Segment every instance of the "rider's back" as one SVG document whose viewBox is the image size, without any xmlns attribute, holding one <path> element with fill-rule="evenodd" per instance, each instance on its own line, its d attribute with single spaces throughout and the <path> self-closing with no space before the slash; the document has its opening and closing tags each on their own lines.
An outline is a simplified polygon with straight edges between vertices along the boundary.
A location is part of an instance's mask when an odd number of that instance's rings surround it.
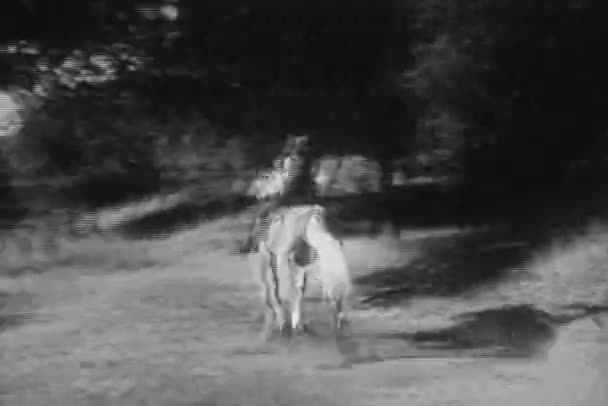
<svg viewBox="0 0 608 406">
<path fill-rule="evenodd" d="M 297 204 L 308 204 L 312 203 L 313 186 L 312 173 L 312 163 L 313 159 L 307 136 L 296 137 L 292 142 L 293 145 L 284 158 L 283 163 L 283 167 L 286 172 L 285 183 L 283 194 L 281 199 L 284 204 L 292 205 Z"/>
<path fill-rule="evenodd" d="M 283 153 L 277 161 L 277 166 L 269 176 L 265 178 L 265 182 L 261 182 L 256 186 L 258 190 L 257 197 L 261 200 L 247 241 L 242 250 L 247 251 L 251 248 L 252 240 L 259 237 L 259 232 L 264 233 L 270 217 L 275 210 L 281 207 L 314 204 L 312 178 L 312 160 L 307 135 L 297 136 L 289 136 Z"/>
</svg>

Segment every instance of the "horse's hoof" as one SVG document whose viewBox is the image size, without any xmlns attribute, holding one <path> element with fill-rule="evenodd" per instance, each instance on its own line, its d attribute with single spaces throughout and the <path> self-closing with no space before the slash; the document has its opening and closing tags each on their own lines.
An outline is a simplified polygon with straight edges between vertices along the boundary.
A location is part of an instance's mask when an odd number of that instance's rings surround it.
<svg viewBox="0 0 608 406">
<path fill-rule="evenodd" d="M 280 336 L 287 339 L 291 338 L 294 332 L 292 328 L 287 324 L 286 324 L 278 331 L 280 332 Z"/>
<path fill-rule="evenodd" d="M 336 324 L 336 332 L 339 334 L 344 334 L 350 325 L 350 324 L 349 320 L 345 319 L 340 319 L 342 320 L 338 320 Z"/>
<path fill-rule="evenodd" d="M 293 334 L 294 335 L 301 335 L 305 333 L 306 333 L 307 329 L 306 325 L 302 324 L 300 324 L 292 328 Z"/>
</svg>

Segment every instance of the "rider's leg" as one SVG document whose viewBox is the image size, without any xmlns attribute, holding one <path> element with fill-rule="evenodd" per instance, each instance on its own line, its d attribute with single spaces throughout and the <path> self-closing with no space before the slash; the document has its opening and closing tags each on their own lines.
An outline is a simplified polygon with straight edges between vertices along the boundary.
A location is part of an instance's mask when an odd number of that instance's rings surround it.
<svg viewBox="0 0 608 406">
<path fill-rule="evenodd" d="M 264 231 L 265 224 L 268 217 L 271 211 L 277 206 L 277 202 L 273 200 L 262 202 L 262 203 L 257 210 L 253 221 L 250 228 L 246 241 L 242 248 L 242 252 L 249 252 L 256 247 L 254 247 L 259 235 Z"/>
</svg>

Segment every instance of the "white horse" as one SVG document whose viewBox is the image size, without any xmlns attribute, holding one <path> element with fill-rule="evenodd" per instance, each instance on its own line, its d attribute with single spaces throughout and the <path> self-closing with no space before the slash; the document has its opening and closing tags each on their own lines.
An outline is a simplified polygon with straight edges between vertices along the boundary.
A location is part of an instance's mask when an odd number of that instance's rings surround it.
<svg viewBox="0 0 608 406">
<path fill-rule="evenodd" d="M 290 171 L 293 164 L 291 157 L 287 157 L 283 162 L 277 161 L 272 168 L 259 170 L 247 189 L 246 195 L 254 197 L 259 200 L 263 200 L 277 194 L 282 194 Z M 312 168 L 312 179 L 314 183 L 314 188 L 317 195 L 322 196 L 326 195 L 328 190 L 335 181 L 336 175 L 341 168 L 343 159 L 335 157 L 325 157 L 315 161 Z"/>
<path fill-rule="evenodd" d="M 337 194 L 345 194 L 379 191 L 381 186 L 381 170 L 378 162 L 359 155 L 325 155 L 312 162 L 312 178 L 315 194 L 320 197 L 325 197 Z M 246 195 L 262 199 L 266 198 L 276 194 L 282 194 L 287 177 L 292 165 L 292 158 L 288 157 L 280 164 L 268 169 L 258 171 L 249 185 Z M 401 185 L 405 183 L 404 173 L 396 171 L 393 175 L 392 185 Z"/>
<path fill-rule="evenodd" d="M 256 279 L 260 282 L 266 307 L 262 335 L 265 340 L 270 336 L 274 323 L 282 333 L 286 326 L 296 332 L 302 330 L 302 302 L 305 291 L 308 266 L 313 263 L 318 264 L 318 276 L 322 286 L 324 300 L 331 302 L 333 309 L 332 321 L 336 332 L 340 331 L 346 319 L 346 302 L 352 288 L 351 278 L 341 242 L 332 236 L 326 227 L 324 208 L 318 205 L 303 205 L 279 209 L 271 218 L 268 229 L 260 239 L 258 245 L 257 261 L 254 265 Z"/>
<path fill-rule="evenodd" d="M 283 168 L 276 166 L 271 169 L 266 169 L 258 171 L 256 176 L 250 186 L 247 192 L 247 196 L 253 196 L 258 200 L 262 200 L 284 192 L 285 184 L 287 177 L 287 171 Z"/>
</svg>

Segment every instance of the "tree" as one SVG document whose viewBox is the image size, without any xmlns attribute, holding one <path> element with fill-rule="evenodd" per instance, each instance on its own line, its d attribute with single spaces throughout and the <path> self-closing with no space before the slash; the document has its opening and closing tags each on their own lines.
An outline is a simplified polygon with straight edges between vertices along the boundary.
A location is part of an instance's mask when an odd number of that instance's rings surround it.
<svg viewBox="0 0 608 406">
<path fill-rule="evenodd" d="M 418 45 L 414 49 L 414 64 L 405 71 L 405 87 L 414 96 L 421 123 L 420 128 L 427 128 L 427 138 L 439 132 L 449 132 L 462 141 L 452 145 L 463 145 L 464 157 L 471 175 L 489 175 L 506 182 L 537 185 L 555 178 L 555 174 L 568 162 L 583 153 L 588 146 L 595 126 L 604 127 L 594 118 L 599 116 L 597 96 L 608 87 L 599 69 L 605 69 L 605 63 L 586 51 L 602 38 L 602 27 L 595 17 L 596 2 L 563 0 L 549 3 L 538 1 L 524 3 L 503 1 L 443 2 L 428 0 L 413 5 Z M 580 63 L 591 58 L 592 63 Z"/>
</svg>

